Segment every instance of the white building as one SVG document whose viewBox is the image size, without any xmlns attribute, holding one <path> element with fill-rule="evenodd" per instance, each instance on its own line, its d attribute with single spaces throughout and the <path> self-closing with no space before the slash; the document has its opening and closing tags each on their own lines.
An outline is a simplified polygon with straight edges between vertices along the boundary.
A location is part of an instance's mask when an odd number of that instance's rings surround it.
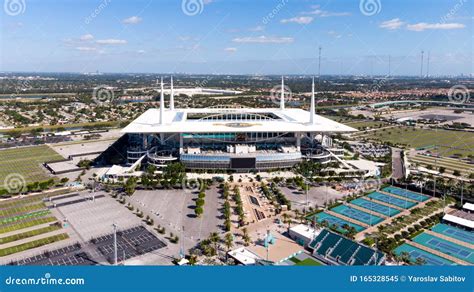
<svg viewBox="0 0 474 292">
<path fill-rule="evenodd" d="M 304 159 L 311 159 L 320 162 L 331 158 L 325 149 L 326 145 L 332 145 L 328 136 L 334 133 L 345 133 L 357 131 L 352 128 L 315 114 L 314 79 L 310 111 L 294 108 L 285 108 L 284 91 L 281 92 L 280 104 L 279 108 L 194 108 L 178 109 L 174 107 L 174 92 L 171 84 L 169 108 L 164 107 L 163 81 L 161 82 L 160 109 L 149 109 L 121 131 L 129 135 L 129 142 L 127 154 L 128 162 L 132 163 L 145 156 L 147 163 L 160 167 L 174 161 L 181 161 L 188 169 L 231 169 L 244 171 L 283 168 L 290 168 Z M 319 135 L 324 144 L 315 139 Z"/>
</svg>

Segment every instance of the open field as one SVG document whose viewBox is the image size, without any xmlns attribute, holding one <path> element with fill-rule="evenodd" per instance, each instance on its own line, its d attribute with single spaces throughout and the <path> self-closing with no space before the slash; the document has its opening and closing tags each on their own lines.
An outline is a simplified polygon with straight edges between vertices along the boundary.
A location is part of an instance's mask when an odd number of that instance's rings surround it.
<svg viewBox="0 0 474 292">
<path fill-rule="evenodd" d="M 43 238 L 25 243 L 19 245 L 8 247 L 9 248 L 0 249 L 0 257 L 2 256 L 6 256 L 11 254 L 21 252 L 30 249 L 42 246 L 62 240 L 69 238 L 69 237 L 66 233 L 62 233 L 60 234 Z"/>
<path fill-rule="evenodd" d="M 354 128 L 359 130 L 363 130 L 367 128 L 378 128 L 389 125 L 389 123 L 382 121 L 362 121 L 356 120 L 354 121 L 346 122 L 342 122 L 346 125 Z"/>
<path fill-rule="evenodd" d="M 46 180 L 50 178 L 48 175 L 46 170 L 42 168 L 41 163 L 51 160 L 63 159 L 63 157 L 46 145 L 37 146 L 20 148 L 0 150 L 0 188 L 4 188 L 5 181 L 8 175 L 13 174 L 17 174 L 23 177 L 27 183 Z"/>
<path fill-rule="evenodd" d="M 455 154 L 462 154 L 463 156 L 474 155 L 474 133 L 469 132 L 453 131 L 437 129 L 424 129 L 400 126 L 400 127 L 388 129 L 384 129 L 362 134 L 356 136 L 359 138 L 367 138 L 384 142 L 390 142 L 394 144 L 400 144 L 415 148 L 437 145 L 439 149 L 433 149 L 433 151 L 443 156 L 449 156 Z"/>
<path fill-rule="evenodd" d="M 436 170 L 435 168 L 444 167 L 447 173 L 453 173 L 454 170 L 458 170 L 462 174 L 466 176 L 474 172 L 474 165 L 455 159 L 443 157 L 440 158 L 430 157 L 422 155 L 416 155 L 412 156 L 409 156 L 409 161 L 418 165 L 426 167 L 429 166 Z"/>
</svg>

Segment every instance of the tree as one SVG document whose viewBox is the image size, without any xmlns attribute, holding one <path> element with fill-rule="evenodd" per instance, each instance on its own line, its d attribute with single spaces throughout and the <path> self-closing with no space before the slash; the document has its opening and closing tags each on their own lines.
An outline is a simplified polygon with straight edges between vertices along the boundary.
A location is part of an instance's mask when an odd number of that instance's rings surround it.
<svg viewBox="0 0 474 292">
<path fill-rule="evenodd" d="M 243 239 L 246 247 L 247 246 L 250 244 L 251 239 L 248 233 L 247 227 L 246 229 L 245 227 L 242 229 L 243 235 L 242 237 Z"/>
<path fill-rule="evenodd" d="M 211 241 L 214 245 L 214 248 L 217 254 L 217 246 L 218 248 L 217 244 L 220 240 L 220 238 L 217 232 L 212 232 L 209 237 L 210 243 Z"/>
<path fill-rule="evenodd" d="M 426 260 L 424 258 L 420 257 L 418 257 L 417 259 L 416 257 L 415 264 L 418 265 L 422 265 L 426 264 Z"/>
<path fill-rule="evenodd" d="M 196 205 L 197 207 L 201 207 L 203 206 L 205 202 L 204 199 L 199 198 L 199 199 L 196 200 Z"/>
<path fill-rule="evenodd" d="M 407 252 L 401 252 L 400 254 L 400 258 L 403 262 L 408 263 L 410 262 L 410 254 Z"/>
<path fill-rule="evenodd" d="M 196 206 L 195 211 L 196 216 L 200 217 L 203 213 L 203 208 L 201 207 L 197 207 Z"/>
<path fill-rule="evenodd" d="M 227 249 L 228 252 L 233 246 L 233 235 L 231 233 L 227 233 L 225 236 L 225 240 L 224 242 Z"/>
</svg>

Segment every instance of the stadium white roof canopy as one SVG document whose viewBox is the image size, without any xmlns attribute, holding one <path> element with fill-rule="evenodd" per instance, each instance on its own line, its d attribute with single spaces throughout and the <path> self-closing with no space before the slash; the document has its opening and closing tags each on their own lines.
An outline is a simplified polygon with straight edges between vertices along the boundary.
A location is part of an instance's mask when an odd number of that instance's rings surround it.
<svg viewBox="0 0 474 292">
<path fill-rule="evenodd" d="M 353 128 L 315 114 L 313 123 L 310 122 L 310 112 L 296 108 L 263 108 L 259 109 L 249 108 L 210 108 L 188 109 L 169 110 L 150 109 L 141 115 L 122 130 L 123 133 L 215 133 L 256 132 L 296 132 L 335 133 L 354 132 L 358 130 Z M 252 119 L 240 118 L 232 120 L 228 119 L 222 120 L 213 117 L 227 114 L 254 116 Z M 205 117 L 201 119 L 187 119 L 194 114 Z M 259 116 L 270 116 L 273 118 L 258 119 Z M 160 112 L 163 112 L 163 119 L 160 124 Z"/>
</svg>

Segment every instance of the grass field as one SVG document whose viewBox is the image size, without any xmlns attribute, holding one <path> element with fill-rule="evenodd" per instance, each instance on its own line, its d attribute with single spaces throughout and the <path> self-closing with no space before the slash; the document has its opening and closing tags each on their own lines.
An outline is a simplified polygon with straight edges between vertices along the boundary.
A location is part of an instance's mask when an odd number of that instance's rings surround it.
<svg viewBox="0 0 474 292">
<path fill-rule="evenodd" d="M 20 148 L 0 150 L 0 189 L 5 187 L 6 179 L 9 174 L 18 174 L 24 178 L 26 183 L 29 183 L 37 181 L 43 181 L 51 178 L 47 174 L 46 170 L 42 169 L 41 163 L 51 160 L 65 159 L 63 157 L 46 145 L 42 145 L 40 146 L 36 146 Z"/>
<path fill-rule="evenodd" d="M 432 151 L 438 153 L 442 156 L 449 156 L 455 154 L 461 154 L 465 157 L 469 155 L 474 155 L 474 133 L 466 132 L 444 130 L 428 129 L 422 129 L 402 126 L 395 128 L 378 130 L 357 136 L 360 138 L 364 137 L 385 142 L 390 142 L 396 144 L 400 144 L 415 148 L 432 145 L 436 145 L 440 148 Z"/>
<path fill-rule="evenodd" d="M 296 263 L 295 265 L 298 266 L 322 266 L 323 264 L 310 258 L 307 258 L 303 260 Z"/>
<path fill-rule="evenodd" d="M 69 236 L 65 233 L 64 233 L 56 235 L 36 240 L 18 245 L 2 249 L 0 249 L 0 257 L 24 251 L 30 249 L 38 247 L 55 242 L 69 238 Z"/>
<path fill-rule="evenodd" d="M 367 128 L 371 128 L 372 129 L 390 125 L 389 124 L 389 123 L 382 121 L 351 121 L 349 122 L 344 122 L 345 125 L 352 127 L 359 130 L 363 130 Z"/>
<path fill-rule="evenodd" d="M 54 231 L 61 229 L 61 226 L 58 224 L 54 224 L 49 226 L 32 230 L 25 232 L 16 234 L 2 238 L 0 238 L 0 244 L 4 244 L 20 240 L 39 235 Z"/>
<path fill-rule="evenodd" d="M 447 173 L 453 173 L 454 170 L 458 170 L 462 174 L 466 176 L 474 172 L 474 165 L 469 164 L 455 159 L 443 157 L 441 158 L 430 157 L 422 155 L 417 155 L 413 156 L 409 156 L 409 161 L 418 165 L 426 167 L 429 165 L 431 165 L 433 169 L 437 170 L 439 169 L 435 169 L 435 166 L 440 167 L 444 167 Z"/>
</svg>

